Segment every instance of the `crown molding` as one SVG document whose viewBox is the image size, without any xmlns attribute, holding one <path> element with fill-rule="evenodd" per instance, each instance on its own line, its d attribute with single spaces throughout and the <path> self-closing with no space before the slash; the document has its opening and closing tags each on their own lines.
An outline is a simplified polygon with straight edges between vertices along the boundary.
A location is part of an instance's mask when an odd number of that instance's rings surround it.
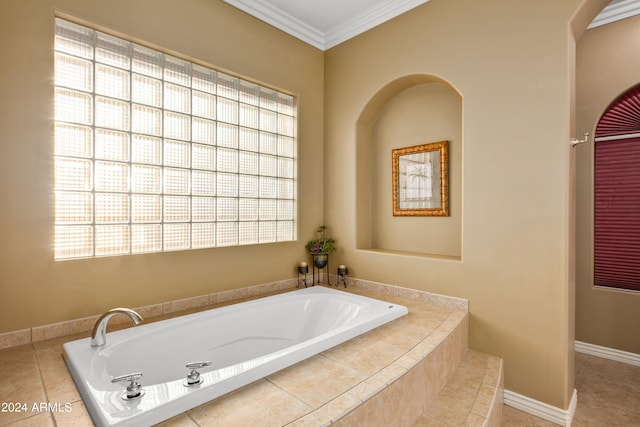
<svg viewBox="0 0 640 427">
<path fill-rule="evenodd" d="M 596 17 L 589 26 L 588 29 L 594 28 L 600 26 L 633 16 L 640 14 L 640 2 L 637 0 L 624 0 L 611 4 L 604 8 L 600 14 L 596 16 Z"/>
<path fill-rule="evenodd" d="M 319 49 L 324 50 L 325 34 L 321 31 L 263 0 L 222 0 L 225 2 L 277 28 Z"/>
<path fill-rule="evenodd" d="M 325 50 L 333 47 L 341 43 L 381 24 L 406 12 L 429 1 L 430 0 L 397 0 L 368 10 L 347 20 L 341 24 L 328 31 L 325 37 Z"/>
<path fill-rule="evenodd" d="M 326 32 L 306 23 L 283 10 L 274 6 L 267 0 L 222 0 L 225 2 L 321 50 L 326 50 L 354 37 L 416 7 L 428 2 L 430 0 L 397 0 L 372 8 L 350 18 Z M 622 0 L 606 6 L 587 28 L 593 28 L 640 14 L 640 0 Z"/>
<path fill-rule="evenodd" d="M 347 20 L 343 23 L 333 28 L 326 33 L 302 21 L 288 13 L 264 0 L 222 0 L 225 2 L 309 44 L 321 50 L 327 50 L 380 24 L 429 1 L 430 0 L 397 0 L 368 10 Z"/>
</svg>

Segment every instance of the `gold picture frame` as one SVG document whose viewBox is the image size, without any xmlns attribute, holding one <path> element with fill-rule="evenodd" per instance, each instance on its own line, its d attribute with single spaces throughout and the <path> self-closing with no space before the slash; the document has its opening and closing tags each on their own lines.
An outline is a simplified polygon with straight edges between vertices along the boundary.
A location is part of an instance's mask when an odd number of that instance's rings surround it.
<svg viewBox="0 0 640 427">
<path fill-rule="evenodd" d="M 448 141 L 437 142 L 392 150 L 393 202 L 393 216 L 449 216 L 448 187 Z"/>
</svg>

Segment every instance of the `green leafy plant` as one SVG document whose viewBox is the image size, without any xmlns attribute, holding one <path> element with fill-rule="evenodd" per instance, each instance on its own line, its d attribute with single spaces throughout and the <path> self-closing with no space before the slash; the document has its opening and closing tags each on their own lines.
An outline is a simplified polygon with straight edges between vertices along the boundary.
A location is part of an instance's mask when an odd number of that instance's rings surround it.
<svg viewBox="0 0 640 427">
<path fill-rule="evenodd" d="M 315 232 L 319 233 L 319 238 L 311 240 L 305 245 L 305 247 L 309 253 L 314 254 L 324 253 L 328 253 L 332 252 L 336 250 L 335 240 L 329 237 L 325 237 L 324 233 L 327 228 L 325 225 L 321 225 Z"/>
</svg>

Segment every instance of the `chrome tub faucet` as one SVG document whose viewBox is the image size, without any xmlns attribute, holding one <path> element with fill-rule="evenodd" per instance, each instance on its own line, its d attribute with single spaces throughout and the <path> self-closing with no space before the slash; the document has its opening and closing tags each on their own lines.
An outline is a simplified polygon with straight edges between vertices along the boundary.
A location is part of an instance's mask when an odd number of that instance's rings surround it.
<svg viewBox="0 0 640 427">
<path fill-rule="evenodd" d="M 125 314 L 131 319 L 134 325 L 138 325 L 143 319 L 136 311 L 126 308 L 114 308 L 101 315 L 95 324 L 92 333 L 91 342 L 91 346 L 103 346 L 106 342 L 106 330 L 109 319 L 117 314 Z"/>
</svg>

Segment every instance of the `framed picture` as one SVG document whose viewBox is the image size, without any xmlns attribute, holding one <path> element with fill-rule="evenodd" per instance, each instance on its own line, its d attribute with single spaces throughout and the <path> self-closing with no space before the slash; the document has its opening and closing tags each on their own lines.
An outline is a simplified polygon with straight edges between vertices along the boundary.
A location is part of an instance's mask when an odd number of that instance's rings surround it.
<svg viewBox="0 0 640 427">
<path fill-rule="evenodd" d="M 393 201 L 393 216 L 449 216 L 448 195 L 448 141 L 442 141 L 433 143 L 397 149 L 392 149 Z"/>
</svg>

